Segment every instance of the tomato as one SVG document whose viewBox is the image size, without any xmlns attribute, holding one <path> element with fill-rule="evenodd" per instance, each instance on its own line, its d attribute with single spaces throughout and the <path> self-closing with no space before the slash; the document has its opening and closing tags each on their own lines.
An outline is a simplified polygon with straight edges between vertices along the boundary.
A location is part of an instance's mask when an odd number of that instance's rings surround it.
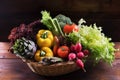
<svg viewBox="0 0 120 80">
<path fill-rule="evenodd" d="M 73 31 L 78 31 L 78 26 L 74 23 L 72 24 L 66 24 L 63 29 L 64 34 L 65 33 L 69 33 Z"/>
<path fill-rule="evenodd" d="M 69 51 L 69 47 L 65 46 L 60 46 L 57 51 L 57 55 L 62 58 L 67 58 L 70 50 Z"/>
</svg>

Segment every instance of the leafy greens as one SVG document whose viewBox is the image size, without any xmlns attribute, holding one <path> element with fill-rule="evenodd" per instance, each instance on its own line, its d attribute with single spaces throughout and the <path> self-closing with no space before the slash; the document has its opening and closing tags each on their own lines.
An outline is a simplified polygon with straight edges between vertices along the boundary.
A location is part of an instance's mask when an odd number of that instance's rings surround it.
<svg viewBox="0 0 120 80">
<path fill-rule="evenodd" d="M 81 25 L 79 32 L 80 36 L 80 42 L 82 43 L 83 47 L 90 50 L 91 54 L 90 58 L 94 60 L 96 63 L 100 61 L 101 60 L 103 60 L 111 64 L 114 59 L 114 51 L 115 51 L 114 47 L 114 43 L 112 41 L 111 43 L 111 38 L 107 38 L 104 34 L 103 32 L 102 34 L 102 29 L 101 27 L 97 27 L 95 23 L 92 27 L 92 25 L 89 26 L 85 25 Z"/>
<path fill-rule="evenodd" d="M 58 22 L 57 18 L 53 18 L 51 17 L 49 12 L 45 11 L 41 11 L 42 17 L 41 23 L 42 22 L 45 26 L 46 24 L 46 26 L 49 30 L 53 32 L 54 35 L 60 35 L 64 36 L 63 32 L 62 31 L 59 23 Z"/>
</svg>

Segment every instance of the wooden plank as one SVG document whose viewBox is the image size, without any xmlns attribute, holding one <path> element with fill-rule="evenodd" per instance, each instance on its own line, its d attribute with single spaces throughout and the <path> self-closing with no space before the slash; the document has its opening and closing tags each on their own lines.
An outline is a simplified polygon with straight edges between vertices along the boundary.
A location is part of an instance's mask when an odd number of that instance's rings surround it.
<svg viewBox="0 0 120 80">
<path fill-rule="evenodd" d="M 8 42 L 0 42 L 0 50 L 8 50 L 10 45 L 9 44 Z"/>
<path fill-rule="evenodd" d="M 19 58 L 17 57 L 13 54 L 8 51 L 10 46 L 8 42 L 0 42 L 0 58 Z"/>
<path fill-rule="evenodd" d="M 33 73 L 24 62 L 21 61 L 23 60 L 17 59 L 0 59 L 0 80 L 34 80 L 41 79 L 39 80 L 43 79 L 39 76 Z"/>
<path fill-rule="evenodd" d="M 83 72 L 83 70 L 81 69 L 79 70 L 65 75 L 53 77 L 47 77 L 41 76 L 32 72 L 28 67 L 22 60 L 18 59 L 0 59 L 0 80 L 120 80 L 120 59 L 116 59 L 113 63 L 113 66 L 111 66 L 107 64 L 103 63 L 99 63 L 98 65 L 94 66 L 90 66 L 90 65 L 86 67 L 85 68 L 87 72 Z"/>
<path fill-rule="evenodd" d="M 120 42 L 115 42 L 115 47 L 117 51 L 115 51 L 115 58 L 120 58 Z"/>
<path fill-rule="evenodd" d="M 16 54 L 8 53 L 0 53 L 0 58 L 4 58 L 2 59 L 9 58 L 19 58 L 14 55 Z"/>
<path fill-rule="evenodd" d="M 86 80 L 90 79 L 95 80 L 120 80 L 120 67 L 119 69 L 120 65 L 120 51 L 116 51 L 116 53 L 115 53 L 117 57 L 116 58 L 113 63 L 113 66 L 111 66 L 103 62 L 100 62 L 98 65 L 94 66 L 88 65 L 86 66 L 85 64 L 85 68 L 87 71 L 86 73 L 81 69 L 77 71 L 73 72 L 72 73 L 61 76 L 53 77 L 47 77 L 41 76 L 32 72 L 26 64 L 26 63 L 21 60 L 22 59 L 16 58 L 16 56 L 12 54 L 11 54 L 7 51 L 9 43 L 3 42 L 4 43 L 0 43 L 2 47 L 0 47 L 0 56 L 4 56 L 0 58 L 0 80 L 42 80 L 40 79 L 45 80 L 81 80 L 79 79 Z M 115 42 L 116 45 L 115 46 L 116 49 L 120 49 L 120 42 Z"/>
</svg>

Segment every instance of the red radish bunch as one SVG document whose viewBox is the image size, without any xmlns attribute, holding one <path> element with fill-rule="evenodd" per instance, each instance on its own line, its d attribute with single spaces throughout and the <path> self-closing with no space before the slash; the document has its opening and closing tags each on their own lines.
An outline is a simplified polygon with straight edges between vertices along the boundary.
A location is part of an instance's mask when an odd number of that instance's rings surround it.
<svg viewBox="0 0 120 80">
<path fill-rule="evenodd" d="M 85 56 L 83 52 L 78 52 L 77 55 L 77 57 L 81 59 L 85 57 Z"/>
<path fill-rule="evenodd" d="M 78 42 L 75 46 L 75 49 L 77 53 L 81 51 L 82 49 L 82 45 L 79 43 Z"/>
<path fill-rule="evenodd" d="M 84 51 L 83 49 L 83 52 L 85 56 L 89 54 L 89 52 L 86 48 Z"/>
<path fill-rule="evenodd" d="M 81 59 L 77 59 L 76 62 L 77 65 L 84 70 L 85 73 L 86 71 L 84 68 L 84 64 L 82 60 Z"/>
<path fill-rule="evenodd" d="M 75 61 L 78 66 L 84 70 L 84 72 L 86 72 L 84 68 L 84 62 L 81 60 L 84 58 L 88 55 L 89 55 L 89 51 L 87 49 L 83 50 L 82 47 L 81 43 L 78 43 L 75 45 L 72 44 L 70 48 L 71 52 L 70 54 L 69 52 L 68 58 L 71 62 L 71 60 L 75 60 Z"/>
<path fill-rule="evenodd" d="M 69 53 L 68 58 L 70 60 L 75 60 L 76 58 L 76 54 L 72 53 Z"/>
<path fill-rule="evenodd" d="M 71 52 L 75 52 L 76 48 L 75 50 L 75 45 L 72 44 L 70 47 Z"/>
<path fill-rule="evenodd" d="M 81 51 L 82 49 L 82 45 L 79 43 L 78 43 L 75 45 L 72 44 L 70 48 L 71 52 L 75 52 L 76 53 Z"/>
</svg>

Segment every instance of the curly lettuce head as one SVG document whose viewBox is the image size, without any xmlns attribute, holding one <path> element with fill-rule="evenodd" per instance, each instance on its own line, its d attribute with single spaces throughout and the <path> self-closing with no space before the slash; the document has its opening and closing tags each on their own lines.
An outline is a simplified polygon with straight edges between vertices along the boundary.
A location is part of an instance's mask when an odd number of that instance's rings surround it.
<svg viewBox="0 0 120 80">
<path fill-rule="evenodd" d="M 90 58 L 96 62 L 96 63 L 100 61 L 101 60 L 103 60 L 111 64 L 113 62 L 114 58 L 114 50 L 115 52 L 114 44 L 115 43 L 111 42 L 111 38 L 107 38 L 104 34 L 103 32 L 102 34 L 102 29 L 101 27 L 97 27 L 95 23 L 94 25 L 86 26 L 88 25 L 81 25 L 80 28 L 79 33 L 81 38 L 80 39 L 81 44 L 82 42 L 83 47 L 89 50 L 90 50 L 91 53 Z"/>
</svg>

